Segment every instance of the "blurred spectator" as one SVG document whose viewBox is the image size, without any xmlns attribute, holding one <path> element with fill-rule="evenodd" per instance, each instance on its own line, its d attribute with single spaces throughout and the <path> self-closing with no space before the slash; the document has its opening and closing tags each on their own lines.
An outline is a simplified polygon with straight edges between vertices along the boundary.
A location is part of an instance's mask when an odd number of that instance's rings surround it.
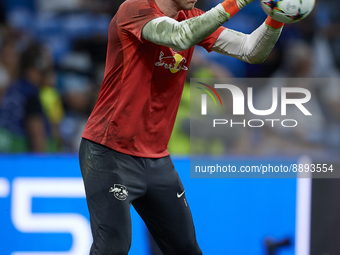
<svg viewBox="0 0 340 255">
<path fill-rule="evenodd" d="M 61 151 L 63 146 L 60 135 L 60 126 L 65 114 L 61 96 L 60 95 L 56 88 L 56 73 L 52 70 L 43 72 L 42 85 L 39 91 L 39 96 L 42 106 L 43 111 L 47 118 L 50 125 L 50 129 L 53 140 L 53 147 L 54 145 L 53 151 Z"/>
<path fill-rule="evenodd" d="M 7 88 L 16 78 L 18 73 L 18 69 L 19 55 L 16 45 L 16 41 L 13 35 L 11 35 L 10 30 L 6 32 L 2 40 L 2 43 L 0 51 L 0 103 L 4 92 Z"/>
<path fill-rule="evenodd" d="M 287 105 L 287 115 L 284 119 L 295 119 L 298 123 L 297 127 L 293 128 L 286 128 L 281 125 L 275 125 L 275 127 L 266 126 L 265 133 L 261 134 L 262 139 L 254 146 L 257 148 L 256 152 L 262 154 L 278 154 L 276 153 L 293 155 L 307 153 L 317 155 L 328 154 L 326 149 L 329 134 L 330 120 L 336 121 L 337 117 L 335 112 L 330 110 L 330 104 L 337 102 L 340 95 L 339 87 L 335 80 L 329 79 L 320 80 L 316 79 L 300 79 L 303 78 L 315 77 L 319 74 L 314 71 L 318 60 L 314 54 L 318 51 L 307 43 L 303 41 L 293 41 L 286 46 L 284 61 L 282 65 L 274 75 L 267 85 L 256 93 L 254 103 L 259 109 L 269 109 L 272 96 L 272 89 L 277 87 L 279 92 L 282 87 L 293 87 L 306 88 L 311 92 L 312 98 L 306 105 L 312 116 L 304 116 L 296 106 L 292 105 Z M 278 119 L 283 118 L 278 110 L 271 115 L 271 119 Z M 294 93 L 289 93 L 289 98 L 296 98 L 300 96 Z M 340 146 L 340 141 L 337 137 L 338 147 Z M 291 80 L 289 78 L 300 78 Z"/>
<path fill-rule="evenodd" d="M 319 25 L 328 38 L 329 42 L 330 42 L 334 57 L 338 68 L 340 68 L 340 14 L 339 16 L 340 2 L 337 0 L 320 0 L 320 8 L 322 11 L 322 13 L 320 13 L 320 20 Z"/>
<path fill-rule="evenodd" d="M 84 129 L 88 117 L 94 105 L 94 96 L 97 100 L 97 94 L 93 85 L 92 76 L 92 70 L 93 68 L 90 56 L 87 53 L 75 52 L 64 57 L 61 62 L 59 75 L 63 101 L 65 106 L 66 113 L 61 123 L 60 130 L 61 135 L 64 145 L 64 151 L 71 152 L 77 152 L 81 141 L 81 135 Z"/>
<path fill-rule="evenodd" d="M 303 41 L 299 41 L 295 40 L 296 41 L 292 41 L 286 45 L 285 50 L 283 62 L 279 69 L 273 75 L 273 77 L 295 78 L 299 77 L 300 78 L 305 78 L 314 76 L 312 72 L 314 63 L 314 52 L 312 47 L 307 43 Z"/>
<path fill-rule="evenodd" d="M 35 5 L 37 8 L 39 12 L 66 12 L 77 11 L 81 10 L 82 4 L 81 6 L 82 0 L 60 0 L 56 1 L 46 0 L 35 0 Z"/>
<path fill-rule="evenodd" d="M 82 0 L 83 5 L 85 8 L 86 9 L 91 11 L 94 12 L 108 13 L 109 14 L 113 17 L 114 15 L 117 11 L 119 7 L 124 1 L 125 0 L 100 0 L 96 1 L 88 0 Z"/>
<path fill-rule="evenodd" d="M 61 13 L 69 12 L 73 12 L 88 11 L 96 13 L 105 13 L 110 14 L 112 17 L 118 9 L 120 5 L 125 1 L 123 0 L 99 0 L 95 1 L 89 0 L 60 0 L 56 1 L 46 0 L 35 0 L 35 5 L 39 12 L 63 12 Z"/>
<path fill-rule="evenodd" d="M 47 68 L 49 63 L 46 62 L 41 46 L 34 44 L 28 47 L 20 56 L 20 74 L 19 79 L 14 82 L 8 89 L 3 97 L 0 109 L 0 152 L 22 152 L 26 151 L 39 152 L 48 152 L 49 125 L 42 109 L 41 102 L 39 98 L 39 89 L 42 83 L 43 73 Z"/>
<path fill-rule="evenodd" d="M 0 67 L 0 103 L 1 103 L 3 95 L 5 92 L 8 86 L 9 82 L 9 76 L 6 70 L 1 66 Z"/>
</svg>

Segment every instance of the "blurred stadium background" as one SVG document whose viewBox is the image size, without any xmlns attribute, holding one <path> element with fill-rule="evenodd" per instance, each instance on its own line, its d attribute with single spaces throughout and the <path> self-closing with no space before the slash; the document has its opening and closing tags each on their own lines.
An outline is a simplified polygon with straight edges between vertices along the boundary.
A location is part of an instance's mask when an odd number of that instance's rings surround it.
<svg viewBox="0 0 340 255">
<path fill-rule="evenodd" d="M 123 0 L 0 0 L 0 221 L 1 255 L 53 255 L 85 255 L 91 240 L 87 211 L 76 154 L 84 126 L 98 95 L 104 71 L 108 25 Z M 327 255 L 340 254 L 339 238 L 340 210 L 338 195 L 340 186 L 338 180 L 280 179 L 189 179 L 189 159 L 190 145 L 187 121 L 190 116 L 189 78 L 202 78 L 247 77 L 338 78 L 340 71 L 340 2 L 336 0 L 317 0 L 315 9 L 307 19 L 299 23 L 285 26 L 281 38 L 266 62 L 260 65 L 250 65 L 232 58 L 205 51 L 197 47 L 188 75 L 174 131 L 169 146 L 177 169 L 187 190 L 187 196 L 193 213 L 198 239 L 204 254 L 279 255 Z M 335 82 L 309 88 L 317 98 L 316 110 L 318 122 L 302 127 L 295 132 L 283 133 L 275 129 L 232 134 L 232 139 L 223 143 L 217 140 L 202 149 L 203 153 L 228 155 L 231 161 L 242 161 L 257 160 L 264 163 L 274 158 L 279 158 L 284 162 L 298 162 L 302 155 L 308 155 L 312 162 L 335 162 L 339 160 L 340 144 L 340 86 Z M 264 21 L 265 15 L 257 1 L 230 20 L 226 26 L 249 34 Z M 133 237 L 131 255 L 159 254 L 139 217 L 132 210 L 133 224 Z M 23 90 L 22 76 L 29 68 L 38 89 Z M 207 10 L 220 2 L 199 0 L 196 7 Z"/>
</svg>

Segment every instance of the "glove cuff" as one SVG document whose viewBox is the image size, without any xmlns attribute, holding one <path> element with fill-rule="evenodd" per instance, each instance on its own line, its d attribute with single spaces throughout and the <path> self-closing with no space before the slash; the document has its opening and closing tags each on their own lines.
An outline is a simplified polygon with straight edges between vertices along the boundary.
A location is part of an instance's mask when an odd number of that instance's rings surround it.
<svg viewBox="0 0 340 255">
<path fill-rule="evenodd" d="M 237 4 L 236 0 L 225 0 L 222 4 L 222 5 L 224 8 L 224 9 L 228 15 L 230 20 L 231 16 L 232 17 L 240 10 Z"/>
<path fill-rule="evenodd" d="M 283 27 L 284 25 L 284 23 L 280 22 L 275 20 L 269 16 L 268 16 L 265 22 L 265 24 L 275 29 L 278 29 Z"/>
</svg>

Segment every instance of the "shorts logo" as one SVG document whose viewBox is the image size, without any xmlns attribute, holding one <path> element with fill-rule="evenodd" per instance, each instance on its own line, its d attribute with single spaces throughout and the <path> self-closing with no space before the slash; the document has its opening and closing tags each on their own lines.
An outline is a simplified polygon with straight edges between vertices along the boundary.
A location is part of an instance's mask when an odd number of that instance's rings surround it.
<svg viewBox="0 0 340 255">
<path fill-rule="evenodd" d="M 124 185 L 118 184 L 114 184 L 114 187 L 110 187 L 109 192 L 114 194 L 115 197 L 119 200 L 126 200 L 128 196 L 128 193 L 127 189 Z"/>
<path fill-rule="evenodd" d="M 175 54 L 170 56 L 164 57 L 165 53 L 161 51 L 160 54 L 159 58 L 159 62 L 156 62 L 155 65 L 158 66 L 162 66 L 166 69 L 169 69 L 171 73 L 176 73 L 181 70 L 188 70 L 188 69 L 185 65 L 185 64 L 187 61 L 185 58 L 180 55 L 181 54 L 175 53 Z"/>
<path fill-rule="evenodd" d="M 177 198 L 180 198 L 184 195 L 185 191 L 185 190 L 181 193 L 177 192 Z"/>
</svg>

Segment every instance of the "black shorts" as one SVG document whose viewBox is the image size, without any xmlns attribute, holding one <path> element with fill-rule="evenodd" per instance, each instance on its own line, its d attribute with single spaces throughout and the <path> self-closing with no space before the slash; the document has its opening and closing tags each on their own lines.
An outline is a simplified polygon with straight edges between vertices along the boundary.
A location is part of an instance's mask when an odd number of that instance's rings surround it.
<svg viewBox="0 0 340 255">
<path fill-rule="evenodd" d="M 84 182 L 93 238 L 93 243 L 91 248 L 90 255 L 127 255 L 131 245 L 131 230 L 130 205 L 132 204 L 145 223 L 154 239 L 164 255 L 191 255 L 202 254 L 197 242 L 191 214 L 185 195 L 185 191 L 170 156 L 156 159 L 137 157 L 121 153 L 86 139 L 82 139 L 79 155 L 81 170 Z"/>
</svg>

